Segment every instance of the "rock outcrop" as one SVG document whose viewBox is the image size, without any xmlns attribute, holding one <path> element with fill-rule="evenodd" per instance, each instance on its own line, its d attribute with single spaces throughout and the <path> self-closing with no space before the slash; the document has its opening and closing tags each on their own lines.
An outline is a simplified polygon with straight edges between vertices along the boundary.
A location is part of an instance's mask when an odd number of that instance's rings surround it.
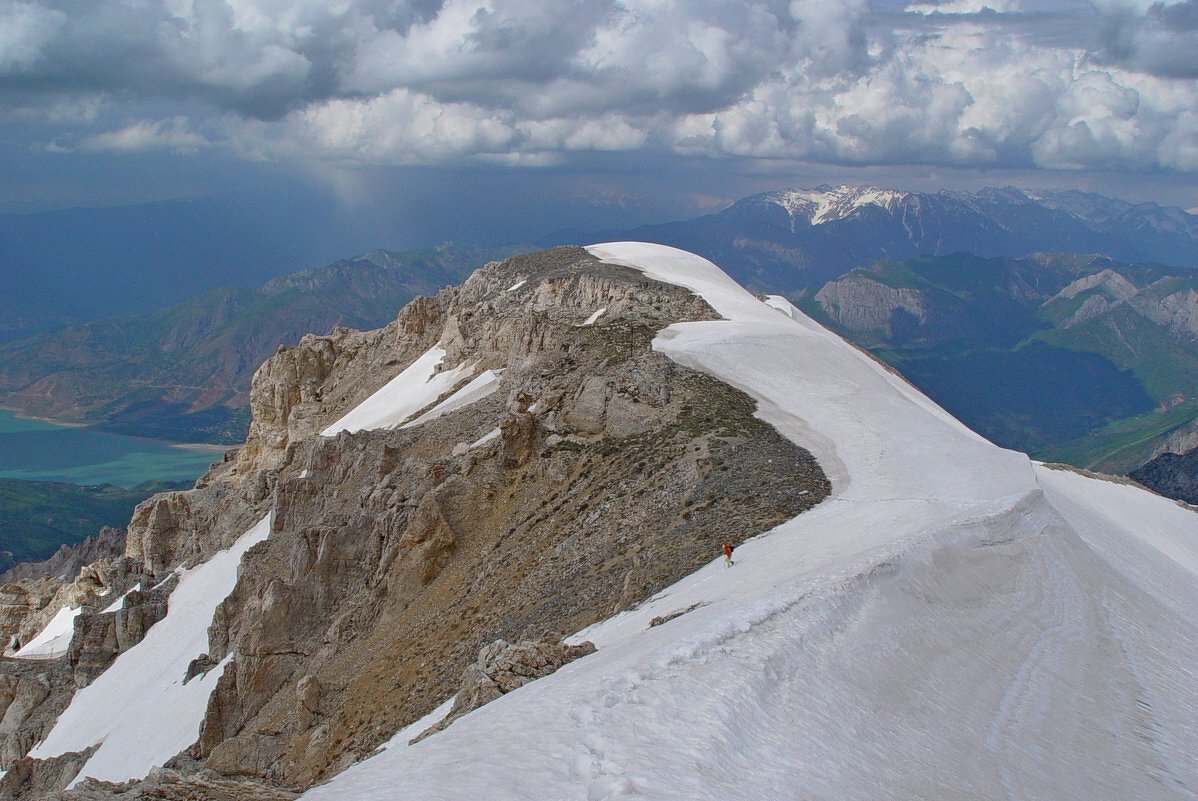
<svg viewBox="0 0 1198 801">
<path fill-rule="evenodd" d="M 1183 453 L 1163 453 L 1131 472 L 1130 477 L 1145 486 L 1163 495 L 1180 500 L 1193 505 L 1198 505 L 1198 447 Z"/>
<path fill-rule="evenodd" d="M 20 580 L 0 587 L 0 634 L 8 646 L 7 654 L 16 651 L 42 631 L 50 620 L 63 608 L 99 607 L 108 603 L 107 599 L 115 598 L 144 577 L 143 566 L 140 561 L 123 557 L 113 558 L 105 557 L 80 568 L 72 581 L 65 581 L 58 577 L 46 576 Z"/>
<path fill-rule="evenodd" d="M 55 796 L 55 791 L 63 787 L 74 779 L 80 769 L 97 748 L 94 747 L 81 752 L 72 752 L 47 760 L 21 759 L 10 766 L 5 774 L 0 780 L 0 801 L 44 801 Z"/>
<path fill-rule="evenodd" d="M 99 801 L 116 798 L 126 801 L 290 801 L 298 797 L 299 792 L 293 789 L 279 787 L 247 777 L 224 777 L 211 771 L 201 771 L 190 774 L 164 768 L 156 768 L 143 780 L 115 783 L 86 779 L 71 789 L 43 796 L 43 801 Z"/>
<path fill-rule="evenodd" d="M 69 582 L 78 576 L 82 568 L 104 558 L 116 558 L 123 554 L 125 545 L 125 530 L 104 526 L 100 531 L 74 546 L 63 545 L 49 559 L 39 562 L 20 562 L 0 575 L 0 586 L 25 579 L 47 577 L 55 577 Z"/>
<path fill-rule="evenodd" d="M 0 761 L 5 770 L 11 770 L 50 729 L 58 716 L 67 706 L 74 690 L 70 670 L 62 659 L 45 662 L 4 659 L 0 661 Z M 36 762 L 29 762 L 28 771 L 36 771 Z"/>
<path fill-rule="evenodd" d="M 867 273 L 855 271 L 837 280 L 828 282 L 816 295 L 816 299 L 825 313 L 840 326 L 857 333 L 880 332 L 887 337 L 894 337 L 896 320 L 906 319 L 916 324 L 927 324 L 930 307 L 921 291 L 914 288 L 889 286 Z"/>
<path fill-rule="evenodd" d="M 547 633 L 537 640 L 526 640 L 512 644 L 500 639 L 484 647 L 475 662 L 465 670 L 451 710 L 442 720 L 413 739 L 413 743 L 445 729 L 460 717 L 534 680 L 548 676 L 569 662 L 595 652 L 595 645 L 587 640 L 574 645 L 563 642 L 559 634 Z"/>
<path fill-rule="evenodd" d="M 10 770 L 47 734 L 78 688 L 88 685 L 122 652 L 138 644 L 153 623 L 165 616 L 168 597 L 174 582 L 169 579 L 152 592 L 140 592 L 132 587 L 150 581 L 139 560 L 107 557 L 81 568 L 76 579 L 68 583 L 55 578 L 24 579 L 0 588 L 0 598 L 4 599 L 6 634 L 11 642 L 10 654 L 38 634 L 58 611 L 64 607 L 81 609 L 74 619 L 74 632 L 66 651 L 27 658 L 0 657 L 0 768 Z M 21 772 L 37 773 L 37 760 L 22 763 Z M 42 776 L 33 783 L 38 787 L 54 785 Z M 101 611 L 121 599 L 121 607 L 113 611 Z"/>
<path fill-rule="evenodd" d="M 125 595 L 120 607 L 113 611 L 80 613 L 75 622 L 75 632 L 68 649 L 66 657 L 76 688 L 85 687 L 97 677 L 121 654 L 140 642 L 153 624 L 165 617 L 170 593 L 176 583 L 173 575 L 151 590 L 132 589 Z"/>
</svg>

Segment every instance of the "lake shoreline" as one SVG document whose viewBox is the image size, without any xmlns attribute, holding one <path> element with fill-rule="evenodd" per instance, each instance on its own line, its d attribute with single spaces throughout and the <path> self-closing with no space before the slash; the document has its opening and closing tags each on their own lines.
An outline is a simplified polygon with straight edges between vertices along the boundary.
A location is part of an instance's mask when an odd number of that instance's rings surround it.
<svg viewBox="0 0 1198 801">
<path fill-rule="evenodd" d="M 55 426 L 67 428 L 88 428 L 87 423 L 69 421 L 53 418 L 29 414 L 17 408 L 5 406 L 0 403 L 0 411 L 6 411 L 11 413 L 18 419 L 40 422 Z"/>
<path fill-rule="evenodd" d="M 163 440 L 153 440 L 168 444 L 172 447 L 191 450 L 206 451 L 217 453 L 223 453 L 230 449 L 240 447 L 240 445 L 203 443 L 173 443 Z"/>
<path fill-rule="evenodd" d="M 178 443 L 105 431 L 91 426 L 62 425 L 21 415 L 15 410 L 3 408 L 0 412 L 0 476 L 19 480 L 65 483 L 87 486 L 106 484 L 130 488 L 150 480 L 193 482 L 209 470 L 213 462 L 220 462 L 230 446 L 214 443 Z"/>
</svg>

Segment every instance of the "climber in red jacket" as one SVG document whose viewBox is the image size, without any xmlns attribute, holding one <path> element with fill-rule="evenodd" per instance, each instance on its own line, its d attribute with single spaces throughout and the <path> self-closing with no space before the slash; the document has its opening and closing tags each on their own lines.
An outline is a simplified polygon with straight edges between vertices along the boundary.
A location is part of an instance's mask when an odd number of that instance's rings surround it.
<svg viewBox="0 0 1198 801">
<path fill-rule="evenodd" d="M 733 549 L 730 543 L 724 542 L 722 546 L 725 559 L 725 567 L 731 567 L 734 563 L 732 559 Z"/>
</svg>

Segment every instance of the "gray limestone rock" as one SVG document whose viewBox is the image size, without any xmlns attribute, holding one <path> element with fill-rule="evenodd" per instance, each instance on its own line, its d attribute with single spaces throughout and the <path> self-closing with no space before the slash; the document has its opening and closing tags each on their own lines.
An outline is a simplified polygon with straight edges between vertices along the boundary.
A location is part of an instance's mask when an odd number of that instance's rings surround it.
<svg viewBox="0 0 1198 801">
<path fill-rule="evenodd" d="M 594 644 L 588 641 L 574 645 L 566 644 L 556 633 L 547 633 L 538 640 L 526 640 L 511 644 L 501 639 L 490 643 L 481 650 L 476 661 L 463 672 L 461 683 L 450 712 L 440 721 L 413 739 L 414 743 L 445 729 L 460 717 L 532 681 L 549 675 L 567 663 L 596 651 Z"/>
</svg>

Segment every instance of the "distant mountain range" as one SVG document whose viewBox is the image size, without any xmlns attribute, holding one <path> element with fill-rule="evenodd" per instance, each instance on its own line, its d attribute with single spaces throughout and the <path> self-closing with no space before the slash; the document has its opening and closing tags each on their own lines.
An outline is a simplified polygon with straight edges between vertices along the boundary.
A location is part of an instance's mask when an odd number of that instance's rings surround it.
<svg viewBox="0 0 1198 801">
<path fill-rule="evenodd" d="M 805 288 L 817 287 L 853 268 L 884 258 L 898 259 L 962 252 L 985 256 L 1021 257 L 1034 252 L 1101 253 L 1117 260 L 1153 262 L 1181 266 L 1198 266 L 1198 215 L 1152 203 L 1137 204 L 1078 191 L 1034 192 L 1011 188 L 987 188 L 975 193 L 942 191 L 935 193 L 901 192 L 876 187 L 826 186 L 773 192 L 746 197 L 719 213 L 671 223 L 561 237 L 572 242 L 625 239 L 667 244 L 696 252 L 723 266 L 734 277 L 754 289 L 791 294 Z"/>
<path fill-rule="evenodd" d="M 1198 270 L 1120 263 L 1104 257 L 1044 254 L 1016 259 L 955 254 L 898 261 L 883 260 L 868 268 L 858 268 L 805 296 L 799 304 L 808 312 L 887 361 L 957 417 L 993 441 L 1044 458 L 1112 472 L 1126 472 L 1159 454 L 1169 434 L 1198 419 Z"/>
<path fill-rule="evenodd" d="M 513 253 L 520 248 L 481 248 L 449 245 L 434 249 L 401 253 L 379 251 L 271 280 L 257 289 L 223 288 L 206 292 L 178 305 L 145 315 L 93 322 L 0 345 L 0 405 L 34 415 L 96 424 L 107 430 L 179 441 L 236 442 L 245 436 L 249 382 L 256 368 L 282 344 L 292 344 L 306 333 L 326 333 L 335 326 L 369 329 L 385 324 L 415 294 L 430 294 L 457 282 L 486 261 Z"/>
<path fill-rule="evenodd" d="M 110 208 L 80 208 L 0 216 L 0 341 L 78 323 L 120 316 L 144 314 L 223 286 L 250 288 L 302 266 L 320 265 L 352 251 L 348 241 L 336 235 L 334 225 L 297 225 L 292 218 L 323 219 L 318 210 L 296 211 L 293 206 L 255 199 L 197 198 Z"/>
<path fill-rule="evenodd" d="M 1139 204 L 1075 191 L 1033 192 L 1009 188 L 964 192 L 915 193 L 869 187 L 821 186 L 745 197 L 718 214 L 629 230 L 570 235 L 577 242 L 636 239 L 672 245 L 707 256 L 752 289 L 787 295 L 847 336 L 886 359 L 961 419 L 996 442 L 1044 457 L 1120 473 L 1167 452 L 1186 452 L 1198 443 L 1198 301 L 1193 265 L 1198 264 L 1198 217 L 1176 208 Z M 409 297 L 455 282 L 484 261 L 519 249 L 448 248 L 397 255 L 381 251 L 270 282 L 257 290 L 223 288 L 149 315 L 88 324 L 0 346 L 0 403 L 34 414 L 88 421 L 115 430 L 178 440 L 234 442 L 244 433 L 249 378 L 262 359 L 309 331 L 323 333 L 337 324 L 365 329 L 383 324 Z"/>
</svg>

